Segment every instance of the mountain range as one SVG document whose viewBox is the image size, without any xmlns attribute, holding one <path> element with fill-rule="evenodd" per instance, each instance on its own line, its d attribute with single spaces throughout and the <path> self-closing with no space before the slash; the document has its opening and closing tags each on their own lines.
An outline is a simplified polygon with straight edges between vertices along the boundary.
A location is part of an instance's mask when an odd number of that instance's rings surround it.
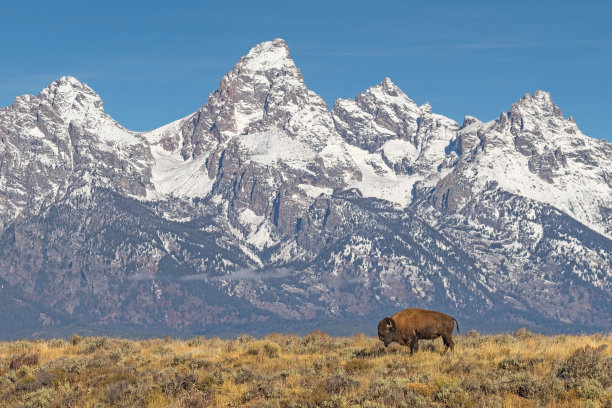
<svg viewBox="0 0 612 408">
<path fill-rule="evenodd" d="M 81 330 L 109 333 L 235 334 L 240 332 L 303 331 L 321 327 L 332 333 L 374 332 L 378 320 L 408 306 L 430 308 L 452 314 L 464 326 L 492 332 L 524 326 L 540 332 L 612 330 L 612 144 L 583 135 L 572 117 L 566 118 L 546 91 L 525 95 L 494 120 L 483 122 L 468 115 L 461 124 L 434 112 L 429 104 L 418 106 L 388 78 L 351 99 L 338 99 L 331 110 L 320 96 L 307 88 L 282 39 L 258 44 L 229 71 L 199 111 L 150 132 L 130 132 L 105 113 L 102 100 L 88 85 L 66 76 L 48 85 L 38 96 L 22 95 L 0 112 L 0 306 L 0 337 L 32 336 Z"/>
</svg>

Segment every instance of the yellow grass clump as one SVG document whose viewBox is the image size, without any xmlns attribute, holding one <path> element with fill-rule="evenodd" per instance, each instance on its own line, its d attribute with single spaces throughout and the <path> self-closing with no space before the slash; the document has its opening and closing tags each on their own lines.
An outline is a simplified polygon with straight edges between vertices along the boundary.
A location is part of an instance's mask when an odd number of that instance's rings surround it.
<svg viewBox="0 0 612 408">
<path fill-rule="evenodd" d="M 304 337 L 274 333 L 258 340 L 245 334 L 229 340 L 198 337 L 186 340 L 154 339 L 135 341 L 118 338 L 73 336 L 68 339 L 5 342 L 0 344 L 0 406 L 5 407 L 249 407 L 585 407 L 612 407 L 612 336 L 599 334 L 578 336 L 544 336 L 520 330 L 513 334 L 481 335 L 473 331 L 455 338 L 455 352 L 442 356 L 442 341 L 421 341 L 421 350 L 411 356 L 407 347 L 395 345 L 385 348 L 377 338 L 361 335 L 345 338 L 331 337 L 318 330 Z"/>
</svg>

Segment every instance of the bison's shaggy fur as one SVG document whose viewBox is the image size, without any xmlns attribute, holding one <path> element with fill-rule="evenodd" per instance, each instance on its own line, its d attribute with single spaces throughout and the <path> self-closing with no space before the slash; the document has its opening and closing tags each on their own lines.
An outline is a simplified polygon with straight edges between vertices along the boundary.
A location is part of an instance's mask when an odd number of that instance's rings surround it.
<svg viewBox="0 0 612 408">
<path fill-rule="evenodd" d="M 457 330 L 459 334 L 459 326 L 457 321 L 452 317 L 439 312 L 422 309 L 405 309 L 395 314 L 391 317 L 386 317 L 379 322 L 378 327 L 378 337 L 387 347 L 391 342 L 396 342 L 402 345 L 409 345 L 411 354 L 418 350 L 418 340 L 423 339 L 435 339 L 441 336 L 446 347 L 444 353 L 450 348 L 454 352 L 454 343 L 452 339 L 452 333 L 456 322 Z"/>
</svg>

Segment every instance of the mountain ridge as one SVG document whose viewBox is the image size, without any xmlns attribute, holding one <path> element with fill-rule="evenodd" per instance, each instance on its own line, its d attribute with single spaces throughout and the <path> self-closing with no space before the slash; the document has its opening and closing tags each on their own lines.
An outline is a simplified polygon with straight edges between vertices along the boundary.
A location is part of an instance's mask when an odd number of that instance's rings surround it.
<svg viewBox="0 0 612 408">
<path fill-rule="evenodd" d="M 182 332 L 214 331 L 221 321 L 236 329 L 264 321 L 272 324 L 360 319 L 409 305 L 437 307 L 470 319 L 493 322 L 499 315 L 508 324 L 560 324 L 577 328 L 612 327 L 612 270 L 609 249 L 612 239 L 612 145 L 583 136 L 572 118 L 565 119 L 548 92 L 537 91 L 520 99 L 506 112 L 487 123 L 467 116 L 462 124 L 432 112 L 430 104 L 418 106 L 387 78 L 351 99 L 338 99 L 330 110 L 321 97 L 307 88 L 282 39 L 258 44 L 225 75 L 206 103 L 194 113 L 147 133 L 127 130 L 104 112 L 102 100 L 91 88 L 72 77 L 61 77 L 35 96 L 18 96 L 13 105 L 0 110 L 0 242 L 0 276 L 16 291 L 48 307 L 38 324 L 61 327 L 68 320 L 101 327 L 132 324 Z"/>
</svg>

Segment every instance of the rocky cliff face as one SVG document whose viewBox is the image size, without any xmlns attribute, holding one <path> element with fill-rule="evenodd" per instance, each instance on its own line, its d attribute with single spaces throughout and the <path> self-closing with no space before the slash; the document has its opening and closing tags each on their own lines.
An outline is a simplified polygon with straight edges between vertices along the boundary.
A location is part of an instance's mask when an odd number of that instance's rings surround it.
<svg viewBox="0 0 612 408">
<path fill-rule="evenodd" d="M 105 330 L 229 333 L 237 331 L 303 330 L 327 324 L 334 330 L 364 330 L 381 316 L 404 307 L 430 307 L 451 313 L 476 327 L 505 329 L 522 324 L 538 330 L 587 330 L 612 328 L 612 222 L 612 146 L 583 135 L 571 118 L 566 119 L 547 93 L 540 91 L 525 96 L 497 119 L 485 123 L 467 116 L 462 126 L 413 102 L 388 78 L 350 100 L 338 100 L 330 113 L 322 98 L 307 89 L 282 39 L 258 44 L 227 73 L 200 111 L 153 131 L 139 134 L 125 129 L 104 113 L 102 102 L 92 89 L 70 77 L 60 78 L 36 96 L 22 96 L 0 113 L 0 301 L 6 309 L 25 315 L 23 320 L 10 320 L 11 333 L 31 333 L 42 328 L 89 327 Z"/>
</svg>

